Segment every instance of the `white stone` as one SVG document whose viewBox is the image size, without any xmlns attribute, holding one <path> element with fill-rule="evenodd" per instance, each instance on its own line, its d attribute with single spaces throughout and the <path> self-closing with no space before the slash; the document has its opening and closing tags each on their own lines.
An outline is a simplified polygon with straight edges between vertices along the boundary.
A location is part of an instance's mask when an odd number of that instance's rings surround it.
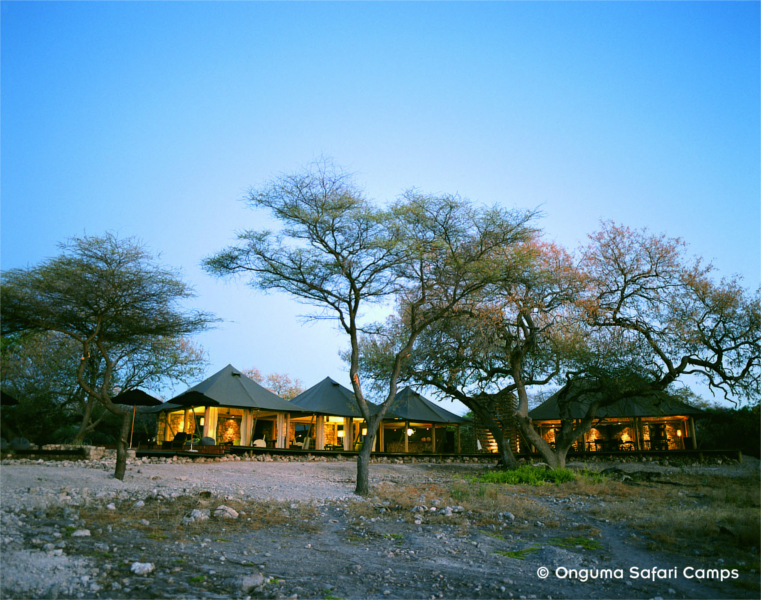
<svg viewBox="0 0 761 600">
<path fill-rule="evenodd" d="M 91 532 L 87 529 L 79 529 L 71 533 L 72 537 L 89 537 L 91 536 Z"/>
<path fill-rule="evenodd" d="M 138 575 L 147 575 L 155 570 L 155 565 L 152 563 L 146 563 L 134 562 L 131 566 L 130 571 Z"/>
<path fill-rule="evenodd" d="M 239 516 L 238 512 L 231 508 L 224 505 L 221 505 L 215 509 L 214 514 L 214 518 L 237 519 Z"/>
</svg>

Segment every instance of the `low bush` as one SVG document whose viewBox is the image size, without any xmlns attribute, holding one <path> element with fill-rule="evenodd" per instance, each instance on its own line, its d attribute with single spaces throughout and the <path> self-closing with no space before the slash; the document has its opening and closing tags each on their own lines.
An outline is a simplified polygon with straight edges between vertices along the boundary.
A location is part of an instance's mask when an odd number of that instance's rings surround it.
<svg viewBox="0 0 761 600">
<path fill-rule="evenodd" d="M 487 483 L 519 485 L 531 485 L 536 486 L 545 485 L 549 483 L 556 484 L 564 483 L 576 480 L 576 474 L 572 471 L 568 469 L 549 469 L 527 465 L 523 465 L 516 470 L 494 470 L 486 472 L 473 479 L 476 481 Z"/>
</svg>

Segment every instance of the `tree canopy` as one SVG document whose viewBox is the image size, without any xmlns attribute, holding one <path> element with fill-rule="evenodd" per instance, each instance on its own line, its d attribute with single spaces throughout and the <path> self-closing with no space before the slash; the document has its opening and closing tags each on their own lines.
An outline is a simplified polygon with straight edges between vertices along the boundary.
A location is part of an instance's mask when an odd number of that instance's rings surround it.
<svg viewBox="0 0 761 600">
<path fill-rule="evenodd" d="M 551 465 L 562 466 L 568 448 L 590 427 L 600 406 L 631 396 L 662 392 L 688 377 L 699 378 L 726 396 L 758 403 L 761 364 L 759 296 L 747 293 L 736 279 L 713 282 L 711 268 L 688 256 L 683 242 L 605 222 L 575 259 L 563 250 L 535 239 L 523 246 L 525 269 L 486 287 L 467 305 L 423 332 L 401 376 L 459 399 L 491 426 L 506 464 L 513 462 L 501 438 L 497 404 L 508 395 L 515 394 L 515 420 L 524 438 L 541 451 Z M 553 448 L 541 438 L 528 417 L 528 387 L 550 384 L 560 385 L 561 407 L 592 398 L 586 417 L 580 421 L 565 418 Z M 363 343 L 363 367 L 375 377 L 388 368 L 390 342 L 374 340 Z M 405 317 L 400 311 L 387 327 L 390 332 L 400 329 Z"/>
<path fill-rule="evenodd" d="M 38 266 L 7 271 L 2 275 L 2 331 L 4 335 L 20 332 L 57 332 L 76 341 L 78 357 L 77 381 L 84 391 L 102 403 L 110 412 L 124 417 L 118 447 L 116 477 L 123 478 L 126 461 L 126 437 L 129 413 L 111 402 L 117 382 L 134 385 L 162 377 L 163 368 L 168 364 L 192 366 L 193 359 L 186 363 L 178 357 L 191 355 L 183 338 L 206 328 L 214 320 L 205 312 L 184 310 L 180 303 L 193 295 L 175 271 L 157 264 L 154 258 L 136 240 L 107 235 L 74 238 L 61 245 L 62 255 L 44 261 Z M 100 366 L 97 378 L 86 377 L 87 367 L 94 362 Z"/>
<path fill-rule="evenodd" d="M 411 190 L 386 209 L 376 208 L 353 184 L 350 176 L 324 161 L 298 174 L 279 177 L 248 197 L 253 207 L 266 209 L 283 224 L 279 232 L 247 230 L 238 236 L 238 244 L 206 260 L 206 268 L 215 275 L 248 274 L 252 285 L 258 289 L 281 291 L 317 308 L 311 318 L 334 318 L 349 339 L 348 357 L 351 383 L 358 405 L 368 425 L 364 444 L 358 458 L 357 494 L 368 494 L 368 464 L 378 426 L 395 394 L 402 364 L 420 334 L 497 278 L 514 260 L 509 248 L 528 237 L 533 212 L 478 209 L 457 196 L 430 196 Z M 385 400 L 379 412 L 371 413 L 359 377 L 359 337 L 381 335 L 381 326 L 363 317 L 365 305 L 394 299 L 403 315 L 404 334 L 397 341 L 385 386 Z"/>
</svg>

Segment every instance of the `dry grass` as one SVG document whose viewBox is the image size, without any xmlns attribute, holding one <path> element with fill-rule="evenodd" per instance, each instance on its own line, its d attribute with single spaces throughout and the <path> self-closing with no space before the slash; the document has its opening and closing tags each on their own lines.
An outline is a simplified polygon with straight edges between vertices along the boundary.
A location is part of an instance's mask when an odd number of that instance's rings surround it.
<svg viewBox="0 0 761 600">
<path fill-rule="evenodd" d="M 466 511 L 451 519 L 465 530 L 471 527 L 497 529 L 506 525 L 499 513 L 512 512 L 517 520 L 509 526 L 512 530 L 529 528 L 538 520 L 550 528 L 563 527 L 594 537 L 600 534 L 599 528 L 585 520 L 585 516 L 622 524 L 651 539 L 653 547 L 677 550 L 709 552 L 719 547 L 746 551 L 751 547 L 758 547 L 761 528 L 759 504 L 759 477 L 735 478 L 684 473 L 675 475 L 645 474 L 639 481 L 637 476 L 623 481 L 611 478 L 579 477 L 575 481 L 545 486 L 493 484 L 475 481 L 457 480 L 439 484 L 415 485 L 380 485 L 372 502 L 354 503 L 349 511 L 352 516 L 377 517 L 379 502 L 411 523 L 417 516 L 410 510 L 416 505 L 444 507 L 461 505 Z"/>
<path fill-rule="evenodd" d="M 596 517 L 624 523 L 649 536 L 657 547 L 687 548 L 709 551 L 718 545 L 746 550 L 751 546 L 758 547 L 760 527 L 759 477 L 735 478 L 694 476 L 681 474 L 666 480 L 630 485 L 620 483 L 594 490 L 591 495 L 603 502 L 591 508 L 591 514 Z"/>
<path fill-rule="evenodd" d="M 363 518 L 378 517 L 379 504 L 401 516 L 405 520 L 412 523 L 418 515 L 411 510 L 416 506 L 435 507 L 439 510 L 449 507 L 463 507 L 463 512 L 455 513 L 448 521 L 454 524 L 458 524 L 465 530 L 471 525 L 477 527 L 493 526 L 500 527 L 507 523 L 499 517 L 499 513 L 510 512 L 522 519 L 510 525 L 513 529 L 521 528 L 524 520 L 532 521 L 540 520 L 550 527 L 555 527 L 557 523 L 553 515 L 544 504 L 525 494 L 515 494 L 515 488 L 523 486 L 508 486 L 459 480 L 447 484 L 403 485 L 380 484 L 375 490 L 376 494 L 371 502 L 351 503 L 350 513 L 353 518 Z"/>
<path fill-rule="evenodd" d="M 105 508 L 92 508 L 83 515 L 89 528 L 104 528 L 108 526 L 115 530 L 126 529 L 143 532 L 150 539 L 176 539 L 178 535 L 183 537 L 217 535 L 221 531 L 254 530 L 275 527 L 298 527 L 299 531 L 314 532 L 321 531 L 317 508 L 308 504 L 292 504 L 284 502 L 244 501 L 199 498 L 195 497 L 181 497 L 170 501 L 158 501 L 146 502 L 144 506 L 135 508 L 133 502 L 116 503 L 116 510 L 109 510 Z M 182 519 L 194 509 L 208 509 L 212 511 L 221 504 L 234 509 L 241 515 L 238 519 L 228 519 L 221 521 L 214 519 L 185 523 Z"/>
</svg>

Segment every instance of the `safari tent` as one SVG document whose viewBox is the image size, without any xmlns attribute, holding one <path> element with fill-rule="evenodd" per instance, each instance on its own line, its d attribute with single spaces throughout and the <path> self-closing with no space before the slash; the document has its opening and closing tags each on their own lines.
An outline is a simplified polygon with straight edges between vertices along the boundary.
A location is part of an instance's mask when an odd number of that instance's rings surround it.
<svg viewBox="0 0 761 600">
<path fill-rule="evenodd" d="M 703 412 L 664 393 L 658 393 L 645 396 L 632 396 L 598 409 L 593 427 L 576 444 L 575 451 L 676 450 L 697 449 L 694 419 Z M 560 426 L 559 392 L 528 413 L 541 437 L 552 444 L 555 440 L 555 432 Z M 590 397 L 567 406 L 572 419 L 582 419 L 594 397 Z"/>
<path fill-rule="evenodd" d="M 305 449 L 352 451 L 359 447 L 364 431 L 363 418 L 352 391 L 327 377 L 291 400 L 292 404 L 305 411 L 306 415 L 293 418 L 294 431 L 293 447 Z M 371 410 L 376 411 L 375 405 L 370 404 Z"/>
<path fill-rule="evenodd" d="M 380 430 L 380 446 L 383 451 L 390 452 L 419 453 L 423 452 L 438 453 L 460 451 L 460 424 L 467 422 L 465 419 L 435 404 L 421 395 L 410 387 L 406 387 L 397 393 L 386 414 Z M 456 425 L 456 430 L 450 430 L 449 425 Z"/>
<path fill-rule="evenodd" d="M 230 364 L 223 369 L 169 401 L 163 406 L 159 417 L 158 442 L 171 442 L 179 432 L 195 438 L 209 438 L 217 444 L 229 444 L 239 446 L 264 445 L 274 448 L 286 448 L 291 413 L 301 414 L 302 409 L 281 398 L 254 381 Z"/>
<path fill-rule="evenodd" d="M 366 431 L 363 418 L 352 391 L 328 377 L 290 401 L 312 415 L 308 416 L 291 417 L 296 429 L 294 447 L 348 451 L 360 449 Z M 408 387 L 398 393 L 386 413 L 380 428 L 376 448 L 383 452 L 407 453 L 459 451 L 459 426 L 464 419 L 436 405 Z M 457 425 L 457 436 L 449 435 L 447 425 Z M 379 407 L 370 402 L 370 408 L 374 415 Z"/>
</svg>

